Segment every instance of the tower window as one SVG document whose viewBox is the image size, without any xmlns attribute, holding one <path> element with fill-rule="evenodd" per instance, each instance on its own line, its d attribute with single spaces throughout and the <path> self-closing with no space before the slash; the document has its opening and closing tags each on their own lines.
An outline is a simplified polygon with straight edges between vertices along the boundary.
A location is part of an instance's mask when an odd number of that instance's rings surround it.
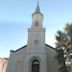
<svg viewBox="0 0 72 72">
<path fill-rule="evenodd" d="M 38 27 L 39 26 L 39 22 L 37 20 L 35 23 L 35 27 Z"/>
<path fill-rule="evenodd" d="M 33 60 L 32 63 L 32 71 L 30 72 L 39 72 L 39 68 L 40 64 L 38 60 Z"/>
</svg>

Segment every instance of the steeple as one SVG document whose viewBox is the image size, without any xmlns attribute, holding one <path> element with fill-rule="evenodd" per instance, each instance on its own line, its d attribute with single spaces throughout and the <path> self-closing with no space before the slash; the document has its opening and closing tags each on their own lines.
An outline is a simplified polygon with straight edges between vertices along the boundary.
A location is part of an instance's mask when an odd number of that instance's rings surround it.
<svg viewBox="0 0 72 72">
<path fill-rule="evenodd" d="M 38 13 L 43 16 L 43 15 L 40 11 L 39 0 L 37 0 L 37 4 L 35 12 L 32 14 L 32 16 Z"/>
<path fill-rule="evenodd" d="M 35 13 L 36 11 L 36 13 L 40 13 L 39 1 L 40 0 L 37 0 L 37 5 Z"/>
<path fill-rule="evenodd" d="M 39 0 L 37 2 L 37 6 L 35 11 L 32 15 L 32 26 L 30 27 L 35 28 L 39 28 L 43 27 L 43 15 L 40 11 L 39 2 Z"/>
<path fill-rule="evenodd" d="M 39 46 L 39 48 L 42 48 L 44 46 L 44 43 L 45 43 L 45 28 L 43 28 L 43 14 L 41 13 L 41 11 L 40 11 L 40 7 L 39 7 L 39 0 L 37 1 L 37 5 L 35 10 L 34 13 L 32 14 L 32 25 L 31 25 L 31 28 L 28 29 L 28 45 L 30 47 L 33 48 L 33 47 L 36 47 L 36 50 L 37 50 L 38 46 Z M 37 45 L 39 45 L 37 46 Z M 32 47 L 31 47 L 32 46 Z"/>
</svg>

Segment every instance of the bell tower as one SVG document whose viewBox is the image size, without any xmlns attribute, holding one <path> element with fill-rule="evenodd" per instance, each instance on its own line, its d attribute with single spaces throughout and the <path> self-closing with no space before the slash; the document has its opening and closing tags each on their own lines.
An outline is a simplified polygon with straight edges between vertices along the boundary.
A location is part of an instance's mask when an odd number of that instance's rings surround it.
<svg viewBox="0 0 72 72">
<path fill-rule="evenodd" d="M 43 15 L 40 10 L 39 3 L 39 1 L 37 1 L 37 6 L 35 11 L 32 15 L 32 23 L 31 28 L 28 29 L 28 44 L 29 48 L 34 48 L 30 50 L 33 50 L 35 49 L 39 51 L 40 48 L 40 50 L 44 48 L 45 40 L 45 28 L 43 28 Z"/>
<path fill-rule="evenodd" d="M 39 1 L 37 1 L 37 6 L 35 11 L 32 15 L 32 26 L 33 28 L 38 27 L 40 28 L 43 27 L 43 14 L 40 12 Z"/>
</svg>

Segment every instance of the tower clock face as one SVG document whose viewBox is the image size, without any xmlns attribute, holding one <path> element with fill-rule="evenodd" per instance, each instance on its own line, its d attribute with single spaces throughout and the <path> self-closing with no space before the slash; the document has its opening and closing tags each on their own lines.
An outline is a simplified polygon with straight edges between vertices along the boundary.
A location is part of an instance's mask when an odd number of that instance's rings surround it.
<svg viewBox="0 0 72 72">
<path fill-rule="evenodd" d="M 33 44 L 34 42 L 34 45 L 38 45 L 39 44 L 39 40 L 34 40 Z"/>
</svg>

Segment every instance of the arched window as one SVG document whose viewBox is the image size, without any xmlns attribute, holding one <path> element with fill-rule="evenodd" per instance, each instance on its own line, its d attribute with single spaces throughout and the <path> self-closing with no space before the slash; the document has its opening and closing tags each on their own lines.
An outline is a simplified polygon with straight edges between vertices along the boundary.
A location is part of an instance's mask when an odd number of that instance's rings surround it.
<svg viewBox="0 0 72 72">
<path fill-rule="evenodd" d="M 39 72 L 40 68 L 40 64 L 38 60 L 33 60 L 32 63 L 32 71 L 30 72 Z"/>
<path fill-rule="evenodd" d="M 35 23 L 35 27 L 38 27 L 39 26 L 39 22 L 37 20 Z"/>
</svg>

